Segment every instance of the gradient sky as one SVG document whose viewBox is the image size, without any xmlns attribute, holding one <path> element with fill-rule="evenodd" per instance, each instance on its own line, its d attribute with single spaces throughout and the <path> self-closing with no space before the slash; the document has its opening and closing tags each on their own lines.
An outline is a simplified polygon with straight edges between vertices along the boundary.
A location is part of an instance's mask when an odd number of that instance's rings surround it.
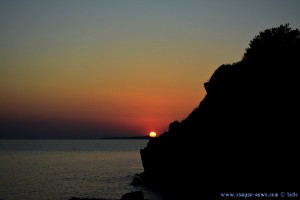
<svg viewBox="0 0 300 200">
<path fill-rule="evenodd" d="M 52 1 L 28 0 L 24 1 L 2 0 L 0 6 L 0 138 L 89 138 L 128 135 L 145 135 L 151 131 L 161 133 L 167 130 L 169 123 L 175 120 L 181 121 L 198 105 L 205 95 L 203 83 L 207 81 L 218 66 L 240 60 L 251 39 L 262 30 L 288 23 L 294 28 L 300 28 L 300 0 L 261 0 L 177 1 L 173 0 L 167 1 L 112 1 Z"/>
</svg>

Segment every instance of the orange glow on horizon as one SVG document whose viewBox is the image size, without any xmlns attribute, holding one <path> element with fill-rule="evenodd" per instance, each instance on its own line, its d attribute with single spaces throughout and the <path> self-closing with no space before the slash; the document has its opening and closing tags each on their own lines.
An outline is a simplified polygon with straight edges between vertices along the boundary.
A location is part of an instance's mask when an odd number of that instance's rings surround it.
<svg viewBox="0 0 300 200">
<path fill-rule="evenodd" d="M 153 132 L 153 131 L 149 133 L 149 136 L 152 137 L 156 137 L 157 136 L 156 132 Z"/>
</svg>

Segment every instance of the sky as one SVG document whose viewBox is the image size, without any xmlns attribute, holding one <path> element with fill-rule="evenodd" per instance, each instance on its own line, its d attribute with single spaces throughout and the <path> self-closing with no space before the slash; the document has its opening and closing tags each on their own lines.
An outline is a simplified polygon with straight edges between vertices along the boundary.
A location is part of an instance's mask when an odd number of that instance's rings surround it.
<svg viewBox="0 0 300 200">
<path fill-rule="evenodd" d="M 120 1 L 115 0 L 83 1 L 50 1 L 30 0 L 24 1 L 0 0 L 0 138 L 91 138 L 125 136 L 145 136 L 152 130 L 160 134 L 168 130 L 168 125 L 175 120 L 182 121 L 192 110 L 197 107 L 206 94 L 203 84 L 208 81 L 212 74 L 220 65 L 240 61 L 251 39 L 261 31 L 287 23 L 293 28 L 300 28 L 300 0 L 218 0 L 196 1 L 156 0 L 150 1 L 132 0 Z"/>
</svg>

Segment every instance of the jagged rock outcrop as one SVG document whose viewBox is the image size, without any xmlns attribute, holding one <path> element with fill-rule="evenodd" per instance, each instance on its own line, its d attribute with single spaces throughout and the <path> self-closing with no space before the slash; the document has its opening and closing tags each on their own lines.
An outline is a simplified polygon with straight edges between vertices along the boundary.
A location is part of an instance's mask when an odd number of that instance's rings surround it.
<svg viewBox="0 0 300 200">
<path fill-rule="evenodd" d="M 173 194 L 175 198 L 189 194 L 195 197 L 212 197 L 209 195 L 218 195 L 220 191 L 229 191 L 233 192 L 242 191 L 279 191 L 287 189 L 293 190 L 297 181 L 299 185 L 299 171 L 300 167 L 297 160 L 297 152 L 300 152 L 298 139 L 299 135 L 299 84 L 300 80 L 298 70 L 300 66 L 300 35 L 298 29 L 292 30 L 288 24 L 263 31 L 250 42 L 250 46 L 246 51 L 242 60 L 233 64 L 222 65 L 214 73 L 208 82 L 204 84 L 207 94 L 200 104 L 187 118 L 180 122 L 174 122 L 170 124 L 169 131 L 164 133 L 157 138 L 151 138 L 146 148 L 141 150 L 141 156 L 144 168 L 143 178 L 150 184 L 160 188 Z M 198 184 L 192 184 L 195 179 Z"/>
</svg>

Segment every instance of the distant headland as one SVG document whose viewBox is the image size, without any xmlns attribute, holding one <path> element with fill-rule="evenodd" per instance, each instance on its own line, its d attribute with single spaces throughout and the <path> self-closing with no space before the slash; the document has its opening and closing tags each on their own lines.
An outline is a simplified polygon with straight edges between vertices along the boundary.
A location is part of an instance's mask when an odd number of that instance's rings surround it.
<svg viewBox="0 0 300 200">
<path fill-rule="evenodd" d="M 118 137 L 108 137 L 96 138 L 99 139 L 104 139 L 102 140 L 109 139 L 148 139 L 151 137 L 147 136 L 122 136 Z"/>
</svg>

